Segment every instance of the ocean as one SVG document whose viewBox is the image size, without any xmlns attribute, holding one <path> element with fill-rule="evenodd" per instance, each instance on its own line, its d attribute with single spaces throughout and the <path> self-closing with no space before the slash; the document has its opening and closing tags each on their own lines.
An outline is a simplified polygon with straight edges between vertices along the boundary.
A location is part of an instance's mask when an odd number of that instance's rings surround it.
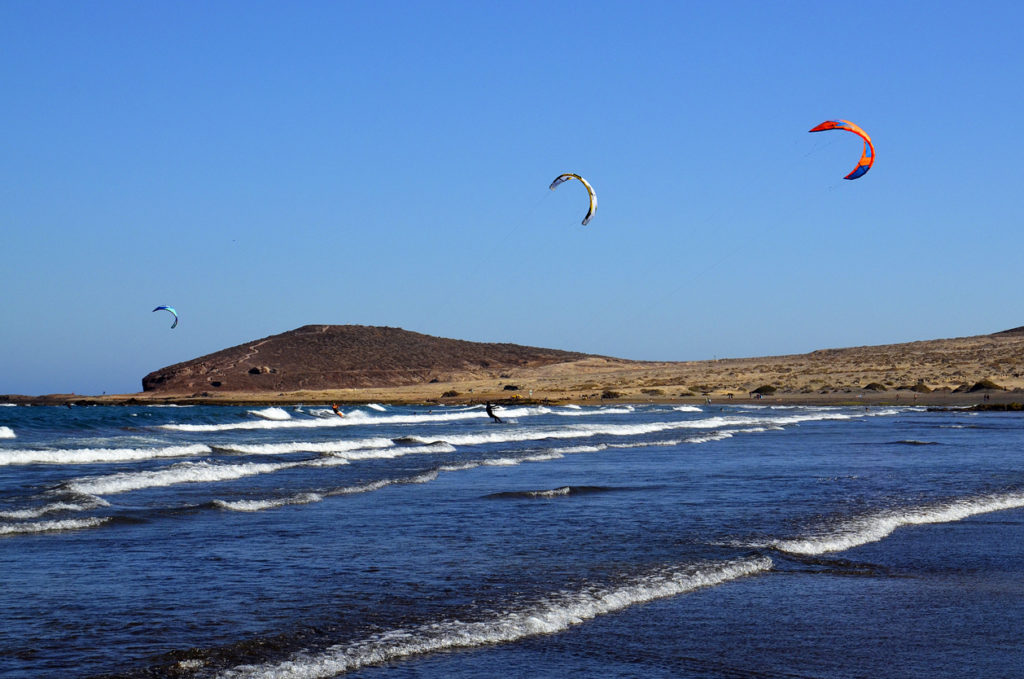
<svg viewBox="0 0 1024 679">
<path fill-rule="evenodd" d="M 505 406 L 495 424 L 480 407 L 371 405 L 345 408 L 343 419 L 321 405 L 265 407 L 0 407 L 0 677 L 392 678 L 576 677 L 1024 677 L 1024 418 L 1020 414 L 895 408 L 712 405 Z"/>
</svg>

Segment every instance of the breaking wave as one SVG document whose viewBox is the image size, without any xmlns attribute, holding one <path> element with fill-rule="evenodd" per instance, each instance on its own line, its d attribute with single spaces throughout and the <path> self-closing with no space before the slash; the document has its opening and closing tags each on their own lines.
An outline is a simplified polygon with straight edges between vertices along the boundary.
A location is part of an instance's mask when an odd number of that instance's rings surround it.
<svg viewBox="0 0 1024 679">
<path fill-rule="evenodd" d="M 211 447 L 201 444 L 191 444 L 182 446 L 171 446 L 158 448 L 86 449 L 11 450 L 0 450 L 0 465 L 39 464 L 75 464 L 127 462 L 170 457 L 189 457 L 212 453 Z"/>
<path fill-rule="evenodd" d="M 0 535 L 7 535 L 61 531 L 76 530 L 98 526 L 108 521 L 109 517 L 92 517 L 94 518 L 72 519 L 10 524 L 0 524 Z"/>
<path fill-rule="evenodd" d="M 301 462 L 293 463 L 258 463 L 219 465 L 203 461 L 179 463 L 157 471 L 127 472 L 97 477 L 88 477 L 69 481 L 65 484 L 66 490 L 93 495 L 108 495 L 155 487 L 161 487 L 184 483 L 203 483 L 224 481 L 273 472 L 305 464 Z"/>
<path fill-rule="evenodd" d="M 266 420 L 277 421 L 291 420 L 291 416 L 285 409 L 278 407 L 269 407 L 261 410 L 249 410 L 248 412 L 255 416 Z"/>
<path fill-rule="evenodd" d="M 0 519 L 31 519 L 38 518 L 47 514 L 61 512 L 76 512 L 87 511 L 101 507 L 109 506 L 108 502 L 96 496 L 87 495 L 81 497 L 81 501 L 73 502 L 54 502 L 38 507 L 4 511 L 0 512 Z"/>
<path fill-rule="evenodd" d="M 877 513 L 842 522 L 833 528 L 813 536 L 776 541 L 767 545 L 789 553 L 811 555 L 842 551 L 884 539 L 900 527 L 958 521 L 979 514 L 1024 507 L 1024 492 L 989 495 L 914 508 L 907 508 Z"/>
<path fill-rule="evenodd" d="M 655 600 L 676 596 L 772 569 L 773 562 L 765 557 L 667 568 L 609 587 L 590 587 L 574 592 L 562 591 L 538 601 L 500 611 L 478 621 L 447 620 L 408 628 L 389 630 L 354 643 L 331 646 L 318 653 L 302 652 L 281 663 L 239 666 L 220 674 L 223 679 L 323 679 L 366 666 L 443 650 L 471 648 L 513 642 L 530 637 L 561 632 L 592 619 Z"/>
<path fill-rule="evenodd" d="M 544 490 L 508 491 L 490 494 L 483 497 L 491 499 L 516 499 L 520 498 L 531 499 L 548 499 L 573 495 L 587 494 L 605 492 L 613 490 L 612 488 L 600 486 L 564 486 L 559 488 Z"/>
</svg>

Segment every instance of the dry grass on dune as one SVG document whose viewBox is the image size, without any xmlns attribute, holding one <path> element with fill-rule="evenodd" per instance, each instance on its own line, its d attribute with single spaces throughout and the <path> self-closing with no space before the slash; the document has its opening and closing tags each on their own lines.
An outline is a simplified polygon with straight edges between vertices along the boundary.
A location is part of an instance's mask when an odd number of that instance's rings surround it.
<svg viewBox="0 0 1024 679">
<path fill-rule="evenodd" d="M 451 369 L 441 376 L 411 384 L 292 391 L 207 389 L 201 392 L 164 391 L 91 398 L 97 402 L 202 402 L 225 403 L 366 403 L 457 403 L 518 399 L 555 402 L 660 401 L 748 400 L 754 390 L 765 386 L 771 401 L 795 403 L 876 403 L 967 404 L 990 400 L 1001 403 L 1024 402 L 1024 327 L 1012 331 L 972 337 L 815 351 L 807 354 L 691 362 L 639 362 L 579 354 L 540 365 L 473 366 L 472 370 Z"/>
<path fill-rule="evenodd" d="M 987 397 L 1000 402 L 1024 401 L 1024 331 L 982 336 L 879 346 L 821 350 L 799 355 L 689 362 L 639 362 L 593 357 L 535 367 L 507 368 L 503 372 L 454 375 L 443 381 L 401 386 L 258 393 L 247 392 L 207 393 L 201 396 L 219 402 L 388 402 L 392 403 L 469 402 L 515 398 L 538 400 L 586 402 L 616 400 L 659 401 L 747 400 L 757 387 L 772 386 L 771 401 L 815 403 L 915 401 L 924 404 L 977 403 Z M 146 400 L 180 400 L 184 395 L 152 394 Z M 970 391 L 985 380 L 999 388 Z"/>
</svg>

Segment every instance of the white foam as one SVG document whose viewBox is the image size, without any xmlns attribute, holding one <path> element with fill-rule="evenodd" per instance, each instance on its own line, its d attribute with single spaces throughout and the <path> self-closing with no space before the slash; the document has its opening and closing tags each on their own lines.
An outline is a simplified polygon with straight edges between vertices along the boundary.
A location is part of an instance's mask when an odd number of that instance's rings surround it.
<svg viewBox="0 0 1024 679">
<path fill-rule="evenodd" d="M 330 491 L 329 495 L 347 495 L 356 494 L 374 491 L 393 485 L 419 484 L 432 482 L 437 479 L 439 471 L 429 471 L 415 476 L 402 478 L 384 479 L 355 486 L 344 487 Z"/>
<path fill-rule="evenodd" d="M 108 495 L 155 487 L 161 487 L 185 483 L 204 483 L 226 481 L 256 475 L 274 472 L 303 464 L 304 463 L 258 463 L 219 465 L 202 462 L 182 462 L 157 471 L 128 472 L 104 476 L 75 479 L 67 482 L 66 488 L 72 491 L 94 495 Z"/>
<path fill-rule="evenodd" d="M 443 650 L 514 642 L 525 638 L 560 632 L 600 616 L 659 599 L 675 596 L 769 570 L 773 565 L 771 559 L 759 558 L 669 568 L 638 577 L 619 585 L 605 588 L 588 587 L 575 591 L 557 592 L 536 602 L 494 613 L 479 621 L 446 620 L 414 627 L 390 630 L 350 644 L 335 645 L 317 653 L 300 653 L 281 663 L 239 666 L 220 674 L 223 679 L 324 679 L 362 667 Z"/>
<path fill-rule="evenodd" d="M 110 504 L 101 498 L 93 496 L 84 496 L 84 501 L 75 503 L 65 502 L 59 502 L 49 503 L 40 507 L 0 512 L 0 519 L 29 519 L 38 518 L 46 514 L 65 511 L 86 511 Z"/>
<path fill-rule="evenodd" d="M 109 495 L 156 487 L 163 487 L 185 483 L 209 483 L 227 481 L 299 467 L 325 467 L 349 464 L 350 460 L 385 459 L 418 454 L 452 453 L 456 449 L 449 444 L 442 443 L 417 446 L 393 446 L 389 448 L 348 450 L 330 453 L 325 457 L 309 460 L 278 463 L 213 464 L 205 461 L 180 463 L 160 470 L 118 473 L 109 475 L 74 479 L 66 483 L 65 488 L 70 491 L 92 495 Z"/>
<path fill-rule="evenodd" d="M 610 446 L 603 444 L 597 445 L 585 445 L 565 447 L 552 450 L 551 452 L 570 454 L 586 453 L 595 452 L 599 452 L 607 449 Z"/>
<path fill-rule="evenodd" d="M 487 417 L 478 406 L 467 410 L 442 409 L 436 412 L 400 414 L 378 416 L 359 410 L 355 410 L 340 418 L 327 410 L 310 413 L 320 416 L 282 420 L 260 420 L 212 424 L 163 424 L 160 428 L 178 431 L 199 432 L 211 432 L 239 430 L 307 428 L 431 423 L 481 419 Z M 643 429 L 650 426 L 719 428 L 730 424 L 773 423 L 780 425 L 793 424 L 807 421 L 851 419 L 854 415 L 832 409 L 801 409 L 796 414 L 781 416 L 773 415 L 766 409 L 754 415 L 742 415 L 643 425 L 631 425 L 639 428 L 636 433 L 648 433 L 659 429 Z M 632 406 L 584 409 L 571 409 L 563 406 L 556 410 L 546 407 L 503 407 L 497 411 L 503 419 L 521 418 L 549 414 L 577 417 L 581 415 L 596 415 L 635 412 Z M 857 414 L 874 416 L 895 414 L 901 411 L 894 409 L 883 409 Z"/>
<path fill-rule="evenodd" d="M 425 483 L 436 480 L 439 471 L 431 471 L 416 476 L 403 478 L 384 479 L 359 485 L 342 487 L 321 493 L 301 493 L 290 497 L 261 500 L 248 500 L 234 501 L 214 500 L 212 504 L 223 509 L 242 512 L 253 512 L 279 508 L 288 505 L 307 504 L 321 501 L 327 496 L 349 495 L 375 491 L 393 485 Z"/>
<path fill-rule="evenodd" d="M 325 419 L 291 419 L 283 421 L 260 420 L 215 424 L 170 424 L 158 425 L 158 428 L 176 431 L 199 432 L 213 432 L 239 430 L 279 429 L 290 428 L 305 428 L 345 426 L 344 418 L 334 416 L 333 420 Z"/>
<path fill-rule="evenodd" d="M 5 426 L 0 426 L 0 439 L 7 439 L 16 438 L 15 432 L 12 428 Z"/>
<path fill-rule="evenodd" d="M 283 409 L 279 407 L 269 407 L 261 410 L 249 410 L 248 412 L 253 415 L 260 418 L 273 421 L 283 421 L 291 419 L 291 415 Z"/>
<path fill-rule="evenodd" d="M 700 413 L 704 411 L 700 407 L 691 405 L 682 405 L 680 406 L 673 407 L 673 411 L 686 412 L 695 412 Z"/>
<path fill-rule="evenodd" d="M 572 489 L 568 486 L 548 490 L 534 491 L 527 491 L 525 494 L 531 497 L 548 498 L 567 496 L 571 493 Z"/>
<path fill-rule="evenodd" d="M 343 417 L 339 417 L 330 410 L 311 411 L 314 417 L 279 421 L 263 420 L 234 422 L 215 424 L 163 424 L 160 428 L 178 431 L 199 432 L 213 432 L 237 430 L 310 428 L 405 424 L 410 424 L 453 421 L 484 418 L 482 411 L 471 411 L 377 416 L 358 410 L 351 411 Z"/>
<path fill-rule="evenodd" d="M 277 499 L 232 501 L 214 500 L 213 504 L 220 508 L 233 511 L 246 512 L 253 512 L 277 508 L 289 505 L 309 504 L 322 501 L 324 497 L 316 493 L 303 493 L 286 498 Z"/>
<path fill-rule="evenodd" d="M 734 435 L 732 431 L 716 431 L 705 435 L 691 437 L 687 439 L 687 443 L 697 444 L 717 441 L 730 438 Z"/>
<path fill-rule="evenodd" d="M 102 524 L 109 520 L 109 517 L 76 519 L 9 524 L 0 524 L 0 535 L 7 535 L 44 532 L 75 530 L 94 527 Z"/>
<path fill-rule="evenodd" d="M 579 407 L 564 406 L 567 410 L 558 409 L 550 412 L 556 415 L 563 416 L 570 416 L 574 417 L 613 414 L 627 414 L 635 412 L 635 408 L 631 406 L 607 407 L 583 409 Z"/>
<path fill-rule="evenodd" d="M 446 443 L 440 442 L 421 446 L 410 446 L 386 448 L 379 450 L 354 450 L 336 453 L 331 453 L 331 457 L 349 460 L 386 459 L 401 457 L 409 455 L 424 454 L 452 453 L 457 451 L 455 447 Z"/>
<path fill-rule="evenodd" d="M 534 462 L 547 461 L 564 458 L 563 454 L 555 450 L 516 458 L 493 458 L 482 461 L 482 466 L 511 466 L 520 464 L 524 462 Z"/>
<path fill-rule="evenodd" d="M 842 551 L 886 538 L 899 528 L 904 526 L 951 522 L 964 519 L 974 515 L 1024 507 L 1024 493 L 1011 493 L 990 495 L 915 508 L 891 510 L 846 521 L 833 529 L 808 537 L 776 541 L 769 544 L 780 550 L 792 553 L 812 555 Z"/>
<path fill-rule="evenodd" d="M 397 446 L 391 439 L 383 438 L 344 440 L 320 442 L 294 442 L 271 444 L 238 444 L 223 446 L 222 449 L 232 452 L 259 455 L 276 455 L 301 452 L 313 452 L 352 460 L 371 459 L 385 459 L 424 453 L 443 453 L 454 452 L 455 448 L 449 444 L 440 442 L 414 446 Z"/>
<path fill-rule="evenodd" d="M 277 455 L 301 452 L 330 453 L 338 453 L 358 449 L 369 449 L 395 447 L 394 442 L 388 438 L 372 438 L 370 439 L 344 440 L 321 442 L 295 442 L 260 444 L 232 444 L 220 446 L 221 449 L 232 452 L 256 455 Z"/>
<path fill-rule="evenodd" d="M 377 411 L 384 412 L 387 410 L 385 407 L 380 404 L 374 403 L 366 404 L 366 407 Z"/>
<path fill-rule="evenodd" d="M 275 420 L 265 419 L 214 424 L 198 424 L 176 423 L 157 425 L 161 428 L 175 431 L 210 432 L 242 430 L 308 428 L 431 423 L 485 419 L 486 415 L 479 406 L 466 409 L 441 409 L 424 413 L 393 414 L 381 416 L 358 410 L 350 411 L 340 418 L 329 409 L 310 410 L 312 417 Z M 554 412 L 550 407 L 503 407 L 497 411 L 503 419 L 537 416 Z M 628 413 L 634 410 L 631 406 L 620 408 L 608 408 L 583 411 L 584 414 Z M 579 411 L 567 410 L 557 414 L 570 415 L 580 415 Z"/>
<path fill-rule="evenodd" d="M 0 465 L 35 464 L 79 464 L 119 462 L 125 462 L 172 457 L 187 457 L 208 454 L 213 451 L 207 446 L 202 444 L 191 444 L 191 445 L 148 448 L 107 449 L 101 448 L 77 449 L 23 450 L 0 450 Z"/>
</svg>

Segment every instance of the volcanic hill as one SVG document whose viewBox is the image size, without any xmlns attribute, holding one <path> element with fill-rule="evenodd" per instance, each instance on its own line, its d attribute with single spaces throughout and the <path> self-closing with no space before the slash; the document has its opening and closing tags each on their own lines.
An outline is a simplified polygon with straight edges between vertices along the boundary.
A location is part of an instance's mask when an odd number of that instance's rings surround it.
<svg viewBox="0 0 1024 679">
<path fill-rule="evenodd" d="M 247 392 L 285 392 L 289 391 L 401 386 L 495 375 L 512 368 L 531 368 L 588 358 L 587 354 L 502 343 L 482 343 L 434 337 L 397 328 L 350 325 L 308 325 L 284 333 L 249 342 L 154 371 L 142 379 L 144 392 L 188 393 L 216 391 Z"/>
</svg>

